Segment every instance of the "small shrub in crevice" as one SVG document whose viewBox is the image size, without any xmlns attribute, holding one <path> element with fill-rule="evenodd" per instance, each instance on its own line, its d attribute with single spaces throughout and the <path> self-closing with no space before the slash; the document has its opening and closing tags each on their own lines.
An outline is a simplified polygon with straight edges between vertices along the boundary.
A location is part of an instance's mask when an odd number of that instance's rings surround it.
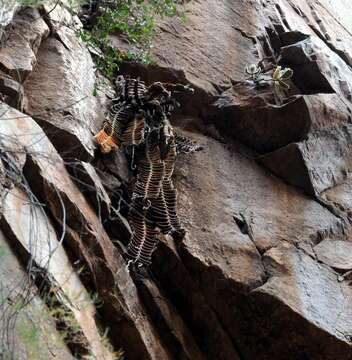
<svg viewBox="0 0 352 360">
<path fill-rule="evenodd" d="M 246 80 L 251 80 L 257 87 L 261 82 L 264 83 L 272 82 L 276 89 L 282 89 L 286 90 L 290 89 L 290 84 L 289 86 L 288 81 L 292 78 L 293 74 L 293 70 L 288 67 L 283 68 L 279 66 L 274 67 L 271 77 L 269 80 L 263 77 L 264 73 L 269 70 L 264 70 L 262 66 L 259 62 L 259 64 L 250 64 L 245 67 L 245 73 L 250 77 Z"/>
<path fill-rule="evenodd" d="M 270 64 L 269 68 L 265 69 L 263 65 L 264 61 L 269 58 L 265 58 L 257 64 L 248 64 L 245 68 L 245 73 L 250 76 L 242 81 L 237 83 L 237 85 L 242 84 L 247 81 L 252 82 L 255 88 L 258 89 L 268 87 L 273 87 L 273 94 L 276 104 L 280 104 L 287 97 L 287 93 L 290 88 L 290 81 L 293 75 L 293 70 L 288 67 L 284 67 Z"/>
<path fill-rule="evenodd" d="M 85 25 L 85 29 L 79 33 L 83 41 L 102 51 L 102 55 L 97 57 L 96 63 L 98 68 L 110 79 L 114 78 L 122 61 L 136 61 L 145 64 L 152 64 L 152 59 L 150 53 L 153 39 L 156 33 L 156 19 L 159 17 L 171 17 L 176 15 L 183 16 L 177 9 L 177 0 L 119 0 L 115 1 L 97 1 L 93 7 L 89 4 L 89 9 L 81 13 L 81 18 Z M 130 45 L 131 50 L 125 51 L 116 49 L 111 46 L 109 37 L 112 33 L 118 35 Z"/>
</svg>

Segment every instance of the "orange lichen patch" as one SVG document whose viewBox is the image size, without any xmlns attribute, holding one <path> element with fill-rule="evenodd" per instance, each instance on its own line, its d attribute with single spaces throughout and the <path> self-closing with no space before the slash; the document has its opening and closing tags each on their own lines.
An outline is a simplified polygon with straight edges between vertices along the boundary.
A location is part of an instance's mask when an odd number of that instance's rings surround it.
<svg viewBox="0 0 352 360">
<path fill-rule="evenodd" d="M 107 134 L 104 129 L 102 129 L 93 137 L 100 148 L 100 149 L 102 153 L 108 153 L 119 148 L 119 145 L 117 144 L 112 136 Z"/>
</svg>

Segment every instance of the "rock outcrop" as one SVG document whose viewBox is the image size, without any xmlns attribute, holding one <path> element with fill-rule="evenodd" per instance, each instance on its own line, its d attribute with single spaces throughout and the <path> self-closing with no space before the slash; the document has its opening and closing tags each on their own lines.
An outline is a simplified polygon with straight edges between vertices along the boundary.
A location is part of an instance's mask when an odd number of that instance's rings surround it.
<svg viewBox="0 0 352 360">
<path fill-rule="evenodd" d="M 1 311 L 0 328 L 2 334 L 7 334 L 7 338 L 2 341 L 2 345 L 0 351 L 0 357 L 5 359 L 12 357 L 21 360 L 25 360 L 33 358 L 42 360 L 63 359 L 74 359 L 65 343 L 56 329 L 55 324 L 49 311 L 46 307 L 41 298 L 37 295 L 35 287 L 28 287 L 27 280 L 27 275 L 17 258 L 14 251 L 10 242 L 2 231 L 0 233 L 0 275 L 1 279 L 0 284 L 0 307 Z M 16 251 L 18 255 L 18 249 Z"/>
<path fill-rule="evenodd" d="M 107 81 L 95 68 L 90 52 L 76 34 L 82 24 L 63 7 L 19 8 L 1 40 L 0 57 L 0 214 L 0 310 L 0 357 L 10 354 L 15 358 L 62 359 L 92 357 L 100 360 L 118 358 L 121 348 L 128 359 L 235 359 L 352 360 L 352 254 L 351 116 L 352 112 L 352 11 L 347 0 L 282 0 L 238 1 L 195 0 L 185 3 L 186 22 L 178 17 L 160 21 L 152 52 L 154 64 L 149 66 L 128 62 L 121 65 L 121 73 L 142 77 L 147 83 L 155 80 L 188 83 L 196 89 L 193 96 L 180 96 L 181 107 L 173 122 L 177 129 L 205 148 L 191 157 L 179 156 L 175 173 L 179 213 L 187 232 L 183 241 L 162 235 L 150 269 L 141 277 L 134 276 L 127 269 L 123 252 L 131 234 L 127 218 L 133 174 L 123 151 L 103 156 L 96 150 L 92 135 L 100 128 L 109 99 L 113 96 Z M 294 69 L 287 91 L 275 87 L 272 78 L 273 69 L 279 65 Z M 260 62 L 264 68 L 259 81 L 253 81 L 244 73 L 245 66 Z M 115 47 L 129 48 L 115 33 L 110 40 Z"/>
</svg>

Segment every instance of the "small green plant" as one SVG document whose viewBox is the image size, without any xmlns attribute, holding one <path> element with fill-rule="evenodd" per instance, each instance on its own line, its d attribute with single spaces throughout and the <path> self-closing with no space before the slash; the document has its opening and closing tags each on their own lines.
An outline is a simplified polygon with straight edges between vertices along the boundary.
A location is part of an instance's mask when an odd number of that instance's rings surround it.
<svg viewBox="0 0 352 360">
<path fill-rule="evenodd" d="M 97 8 L 94 14 L 89 14 L 95 17 L 93 26 L 89 29 L 80 30 L 79 34 L 82 40 L 94 48 L 101 50 L 101 56 L 96 57 L 96 65 L 110 79 L 114 77 L 122 61 L 137 61 L 144 64 L 151 64 L 152 60 L 150 52 L 152 41 L 156 33 L 156 18 L 169 17 L 179 15 L 182 21 L 185 21 L 185 12 L 178 11 L 177 6 L 178 0 L 96 0 Z M 91 0 L 66 0 L 63 5 L 70 10 L 75 15 L 80 13 L 80 7 L 84 5 L 91 8 Z M 44 4 L 52 5 L 53 8 L 64 3 L 59 0 L 18 0 L 19 4 L 27 6 L 38 7 Z M 113 34 L 116 34 L 122 37 L 129 45 L 130 50 L 126 51 L 116 49 L 111 46 L 109 36 Z"/>
<path fill-rule="evenodd" d="M 68 0 L 64 1 L 56 0 L 17 0 L 17 3 L 24 6 L 38 7 L 44 4 L 46 4 L 53 7 L 53 8 L 61 4 L 65 4 L 69 9 L 73 10 L 78 9 L 79 6 L 85 3 L 89 2 L 89 0 Z"/>
<path fill-rule="evenodd" d="M 41 5 L 46 2 L 42 0 L 22 0 L 18 1 L 21 5 L 26 6 L 36 7 Z"/>
<path fill-rule="evenodd" d="M 19 335 L 22 340 L 25 344 L 33 347 L 34 346 L 38 343 L 39 339 L 39 330 L 37 326 L 37 325 L 26 319 L 18 323 L 18 327 L 17 325 Z"/>
<path fill-rule="evenodd" d="M 7 249 L 3 246 L 0 246 L 0 260 L 5 257 L 8 253 Z"/>
<path fill-rule="evenodd" d="M 22 339 L 22 340 L 28 344 L 32 344 L 38 341 L 38 335 L 39 331 L 37 327 L 33 324 L 32 325 L 19 327 L 19 332 Z"/>
<path fill-rule="evenodd" d="M 102 50 L 102 56 L 98 56 L 96 61 L 97 67 L 103 71 L 108 78 L 114 77 L 122 61 L 131 60 L 140 62 L 144 64 L 150 64 L 152 61 L 150 54 L 151 44 L 156 32 L 156 17 L 168 17 L 175 16 L 178 12 L 176 6 L 177 0 L 122 0 L 109 3 L 100 2 L 100 14 L 91 30 L 84 30 L 80 32 L 82 40 L 96 48 Z M 110 34 L 118 35 L 126 41 L 130 46 L 130 50 L 126 51 L 113 48 L 110 43 Z"/>
<path fill-rule="evenodd" d="M 114 360 L 124 360 L 124 352 L 122 349 L 114 350 L 110 342 L 110 340 L 108 336 L 109 330 L 110 329 L 106 329 L 102 334 L 101 332 L 101 342 L 105 348 L 109 350 L 109 351 L 112 355 Z M 90 352 L 87 354 L 83 355 L 82 359 L 87 360 L 96 360 L 96 356 Z"/>
<path fill-rule="evenodd" d="M 66 343 L 77 344 L 87 347 L 86 340 L 82 332 L 82 330 L 73 313 L 64 303 L 61 303 L 61 297 L 66 298 L 59 288 L 53 287 L 48 286 L 42 291 L 41 295 L 49 310 L 50 317 L 55 318 L 56 325 L 63 339 Z"/>
</svg>

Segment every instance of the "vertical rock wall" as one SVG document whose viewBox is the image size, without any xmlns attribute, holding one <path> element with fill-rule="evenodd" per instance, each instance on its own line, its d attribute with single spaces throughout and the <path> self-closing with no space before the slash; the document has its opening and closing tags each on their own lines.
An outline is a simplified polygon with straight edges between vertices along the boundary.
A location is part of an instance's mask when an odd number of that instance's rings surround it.
<svg viewBox="0 0 352 360">
<path fill-rule="evenodd" d="M 48 332 L 53 336 L 35 351 L 35 358 L 64 359 L 90 355 L 100 360 L 119 358 L 118 350 L 123 349 L 127 359 L 328 359 L 352 359 L 352 291 L 349 274 L 352 269 L 351 212 L 351 148 L 352 10 L 346 0 L 255 0 L 194 0 L 186 4 L 187 21 L 176 18 L 160 21 L 153 49 L 155 64 L 148 67 L 126 62 L 120 72 L 141 77 L 148 82 L 156 80 L 190 83 L 196 90 L 193 97 L 180 97 L 182 111 L 171 121 L 184 133 L 205 147 L 192 157 L 180 157 L 176 167 L 179 209 L 187 234 L 182 243 L 163 237 L 155 254 L 149 276 L 138 280 L 131 278 L 122 255 L 123 246 L 129 241 L 130 230 L 126 219 L 128 196 L 133 177 L 122 152 L 103 157 L 96 153 L 92 137 L 101 124 L 111 92 L 105 81 L 96 71 L 90 53 L 76 35 L 80 22 L 59 5 L 55 10 L 22 8 L 16 12 L 0 50 L 0 183 L 1 189 L 0 286 L 0 308 L 7 309 L 0 317 L 0 349 L 5 353 L 17 349 L 16 358 L 29 359 L 34 350 L 28 348 L 28 338 L 42 341 Z M 264 59 L 263 79 L 270 79 L 274 67 L 279 64 L 294 69 L 289 92 L 277 94 L 271 82 L 260 88 L 245 77 L 244 68 Z M 20 293 L 31 299 L 19 316 L 29 316 L 35 335 L 10 320 Z M 48 321 L 42 326 L 32 311 L 48 314 Z M 55 294 L 55 301 L 39 291 L 42 283 Z M 8 273 L 21 275 L 25 282 L 11 282 Z M 12 332 L 4 338 L 10 323 Z"/>
</svg>

